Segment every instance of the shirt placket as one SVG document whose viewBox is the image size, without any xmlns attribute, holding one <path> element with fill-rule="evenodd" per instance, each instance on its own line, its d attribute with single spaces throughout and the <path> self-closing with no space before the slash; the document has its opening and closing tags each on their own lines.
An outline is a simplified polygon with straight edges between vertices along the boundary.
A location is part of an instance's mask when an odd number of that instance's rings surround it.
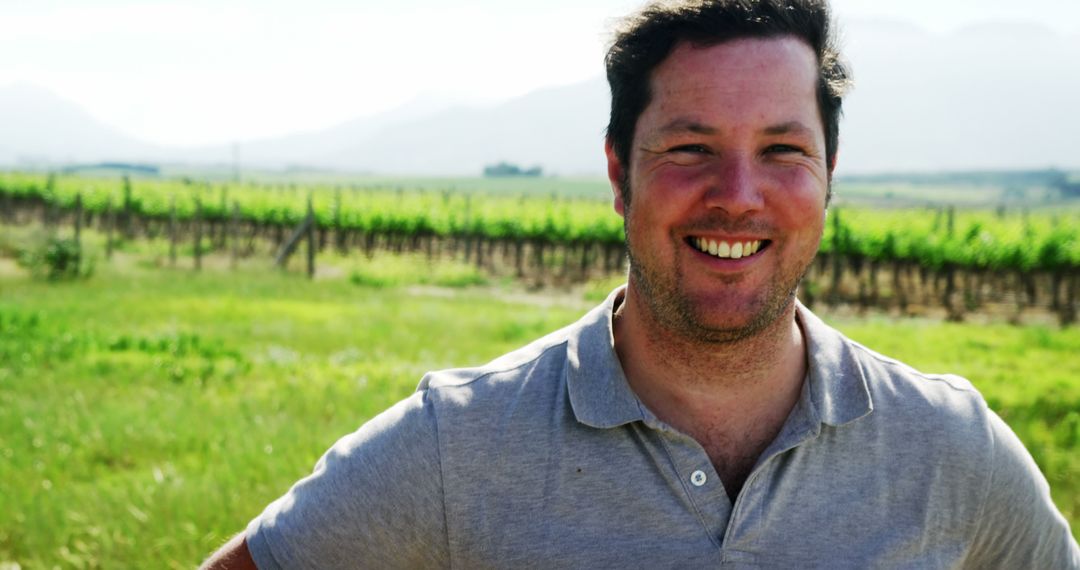
<svg viewBox="0 0 1080 570">
<path fill-rule="evenodd" d="M 718 549 L 722 547 L 722 543 L 732 509 L 732 505 L 721 480 L 704 449 L 693 439 L 667 426 L 657 426 L 663 444 L 688 501 L 709 537 Z"/>
<path fill-rule="evenodd" d="M 723 548 L 723 562 L 728 563 L 758 563 L 756 553 L 758 545 L 747 543 L 746 535 L 755 533 L 747 533 L 751 525 L 759 525 L 764 519 L 765 499 L 768 493 L 768 487 L 778 464 L 786 453 L 817 436 L 819 426 L 809 417 L 804 400 L 800 401 L 778 437 L 763 453 L 758 463 L 748 476 L 741 491 L 731 508 L 729 517 L 722 540 Z"/>
</svg>

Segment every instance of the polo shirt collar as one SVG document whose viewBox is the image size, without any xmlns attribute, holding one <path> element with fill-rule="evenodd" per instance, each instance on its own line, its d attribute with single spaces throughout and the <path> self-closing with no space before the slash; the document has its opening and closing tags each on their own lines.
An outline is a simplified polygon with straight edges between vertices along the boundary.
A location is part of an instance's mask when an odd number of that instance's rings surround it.
<svg viewBox="0 0 1080 570">
<path fill-rule="evenodd" d="M 608 296 L 606 300 L 583 317 L 569 336 L 567 350 L 567 385 L 572 408 L 579 422 L 597 428 L 612 428 L 625 424 L 644 420 L 645 416 L 642 404 L 629 385 L 614 347 L 613 324 L 613 314 L 616 304 L 623 300 L 624 287 L 619 287 Z"/>
<path fill-rule="evenodd" d="M 616 304 L 623 300 L 624 286 L 611 293 L 603 303 L 586 314 L 576 325 L 568 338 L 567 355 L 567 386 L 572 408 L 579 422 L 596 428 L 612 428 L 651 417 L 630 387 L 614 348 L 612 317 Z M 870 413 L 873 408 L 866 378 L 852 343 L 797 301 L 796 312 L 806 340 L 808 360 L 808 373 L 799 407 L 804 410 L 810 422 L 838 426 L 851 422 Z"/>
<path fill-rule="evenodd" d="M 872 413 L 873 406 L 866 376 L 860 361 L 866 356 L 856 353 L 856 346 L 838 331 L 827 325 L 797 300 L 796 305 L 796 315 L 802 327 L 808 358 L 808 382 L 809 412 L 816 421 L 833 426 L 841 426 Z"/>
</svg>

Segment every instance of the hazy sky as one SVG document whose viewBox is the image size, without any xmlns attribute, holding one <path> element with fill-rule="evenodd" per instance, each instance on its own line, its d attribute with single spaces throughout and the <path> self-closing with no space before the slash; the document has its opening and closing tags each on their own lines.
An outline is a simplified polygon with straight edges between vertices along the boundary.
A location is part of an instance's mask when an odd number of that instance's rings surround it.
<svg viewBox="0 0 1080 570">
<path fill-rule="evenodd" d="M 417 99 L 448 99 L 473 103 L 505 99 L 543 86 L 573 83 L 601 74 L 603 50 L 613 19 L 641 4 L 638 0 L 551 0 L 524 2 L 509 0 L 417 0 L 393 4 L 384 0 L 232 1 L 0 0 L 0 87 L 19 82 L 41 86 L 79 104 L 102 122 L 146 141 L 172 145 L 221 143 L 326 127 L 357 117 L 384 111 Z M 834 8 L 842 22 L 869 18 L 906 20 L 940 34 L 986 20 L 1021 19 L 1041 23 L 1061 33 L 1080 34 L 1080 0 L 834 0 Z"/>
</svg>

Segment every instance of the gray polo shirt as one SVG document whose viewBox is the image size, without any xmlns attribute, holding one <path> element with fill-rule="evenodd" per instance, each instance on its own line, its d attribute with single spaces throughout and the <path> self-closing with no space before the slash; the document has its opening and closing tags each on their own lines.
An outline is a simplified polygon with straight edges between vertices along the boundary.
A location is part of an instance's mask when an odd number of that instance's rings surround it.
<svg viewBox="0 0 1080 570">
<path fill-rule="evenodd" d="M 959 377 L 923 374 L 848 340 L 801 306 L 797 312 L 807 340 L 810 367 L 800 398 L 773 444 L 764 452 L 733 503 L 700 444 L 656 419 L 629 388 L 613 347 L 611 316 L 620 291 L 574 324 L 481 367 L 432 372 L 422 380 L 417 392 L 338 441 L 321 459 L 314 470 L 248 525 L 247 544 L 260 568 L 1004 568 L 1080 568 L 1080 550 L 1050 498 L 1048 484 L 1020 442 L 967 381 Z"/>
</svg>

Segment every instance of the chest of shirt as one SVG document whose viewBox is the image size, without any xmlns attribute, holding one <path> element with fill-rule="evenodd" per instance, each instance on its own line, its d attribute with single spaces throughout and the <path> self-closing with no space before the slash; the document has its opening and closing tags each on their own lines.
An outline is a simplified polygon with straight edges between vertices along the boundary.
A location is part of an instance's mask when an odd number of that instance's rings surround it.
<svg viewBox="0 0 1080 570">
<path fill-rule="evenodd" d="M 969 497 L 942 494 L 941 489 L 955 489 L 956 485 L 934 485 L 925 472 L 905 474 L 897 459 L 873 447 L 852 455 L 841 438 L 828 431 L 788 449 L 771 449 L 751 473 L 735 502 L 731 502 L 704 449 L 684 435 L 652 429 L 639 422 L 614 429 L 557 431 L 526 444 L 494 436 L 486 445 L 449 453 L 468 460 L 444 462 L 444 489 L 451 556 L 456 567 L 650 567 L 744 567 L 859 568 L 904 565 L 926 568 L 948 568 L 962 558 L 964 538 L 970 532 Z"/>
</svg>

